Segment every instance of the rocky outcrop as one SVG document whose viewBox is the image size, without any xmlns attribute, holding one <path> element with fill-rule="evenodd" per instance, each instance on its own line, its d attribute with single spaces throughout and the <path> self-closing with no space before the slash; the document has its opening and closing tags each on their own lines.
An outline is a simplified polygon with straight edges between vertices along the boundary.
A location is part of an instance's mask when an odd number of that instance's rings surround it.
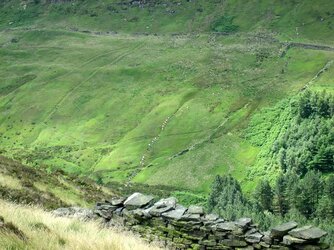
<svg viewBox="0 0 334 250">
<path fill-rule="evenodd" d="M 274 228 L 267 232 L 261 232 L 250 218 L 241 218 L 235 221 L 227 221 L 214 214 L 206 214 L 203 208 L 198 206 L 191 206 L 187 208 L 177 203 L 176 199 L 172 197 L 154 202 L 154 197 L 136 193 L 126 198 L 117 198 L 98 203 L 93 213 L 103 218 L 106 224 L 111 226 L 118 225 L 124 226 L 130 230 L 138 233 L 143 237 L 149 240 L 162 242 L 163 246 L 169 249 L 276 249 L 328 249 L 328 247 L 319 243 L 320 238 L 327 234 L 323 230 L 310 226 L 298 228 L 297 223 L 293 222 L 285 223 Z"/>
</svg>

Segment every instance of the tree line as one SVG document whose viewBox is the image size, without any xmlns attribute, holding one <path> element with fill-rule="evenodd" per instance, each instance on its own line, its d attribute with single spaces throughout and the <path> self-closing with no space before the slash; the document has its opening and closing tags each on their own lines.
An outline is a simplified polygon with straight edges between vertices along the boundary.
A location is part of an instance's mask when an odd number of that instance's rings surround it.
<svg viewBox="0 0 334 250">
<path fill-rule="evenodd" d="M 330 232 L 328 241 L 334 244 L 334 125 L 334 96 L 325 92 L 317 93 L 306 91 L 293 101 L 291 110 L 293 117 L 288 127 L 283 129 L 284 133 L 277 139 L 272 148 L 271 152 L 274 156 L 280 169 L 280 173 L 273 183 L 265 179 L 259 181 L 252 195 L 246 197 L 243 193 L 240 184 L 231 176 L 217 176 L 213 182 L 207 205 L 209 211 L 217 213 L 228 220 L 243 216 L 252 216 L 264 230 L 280 222 L 293 219 L 304 224 L 309 222 L 320 225 Z"/>
</svg>

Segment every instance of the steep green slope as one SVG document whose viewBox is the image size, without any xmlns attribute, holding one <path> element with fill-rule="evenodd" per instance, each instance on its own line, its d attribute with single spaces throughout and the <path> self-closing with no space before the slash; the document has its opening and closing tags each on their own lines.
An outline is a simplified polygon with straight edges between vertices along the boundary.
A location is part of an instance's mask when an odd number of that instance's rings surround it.
<svg viewBox="0 0 334 250">
<path fill-rule="evenodd" d="M 52 4 L 41 1 L 5 1 L 1 3 L 0 62 L 0 142 L 2 153 L 33 165 L 43 165 L 52 170 L 61 168 L 69 173 L 88 176 L 105 183 L 113 181 L 143 183 L 207 192 L 215 175 L 230 173 L 239 180 L 246 191 L 252 190 L 257 180 L 266 175 L 273 179 L 278 173 L 276 165 L 267 162 L 271 147 L 284 125 L 284 111 L 288 106 L 288 100 L 306 86 L 312 89 L 333 91 L 333 49 L 322 47 L 311 48 L 301 44 L 286 46 L 285 40 L 309 42 L 320 45 L 331 45 L 333 40 L 331 1 L 319 1 L 316 5 L 310 1 L 246 1 L 183 1 L 167 4 L 163 1 L 149 1 L 145 4 L 116 4 L 112 1 L 77 1 Z M 213 34 L 213 30 L 225 32 L 232 31 L 229 35 Z M 119 31 L 98 33 L 89 30 L 100 31 Z"/>
<path fill-rule="evenodd" d="M 46 209 L 55 209 L 64 206 L 93 206 L 96 201 L 114 195 L 110 190 L 104 187 L 96 185 L 93 181 L 75 176 L 64 176 L 63 173 L 59 172 L 48 173 L 43 169 L 34 168 L 23 165 L 17 162 L 2 156 L 0 156 L 0 201 L 4 200 L 21 204 L 39 205 Z"/>
<path fill-rule="evenodd" d="M 315 2 L 311 0 L 276 0 L 272 1 L 260 0 L 240 0 L 214 1 L 198 0 L 194 1 L 182 0 L 173 1 L 161 0 L 144 0 L 132 1 L 106 0 L 92 1 L 88 0 L 74 1 L 20 0 L 5 0 L 0 3 L 0 28 L 27 26 L 31 25 L 41 27 L 55 27 L 64 29 L 91 29 L 101 31 L 163 33 L 184 32 L 204 32 L 211 31 L 218 20 L 225 20 L 217 31 L 229 31 L 230 24 L 227 20 L 231 20 L 237 31 L 263 30 L 268 29 L 279 33 L 284 39 L 289 40 L 293 39 L 304 40 L 320 41 L 332 44 L 333 38 L 334 2 L 326 0 L 319 0 Z"/>
<path fill-rule="evenodd" d="M 188 36 L 168 37 L 120 35 L 100 36 L 68 32 L 42 30 L 24 31 L 2 31 L 3 45 L 1 49 L 1 69 L 2 83 L 1 110 L 3 114 L 1 121 L 1 145 L 5 153 L 29 163 L 45 164 L 53 168 L 62 168 L 68 172 L 101 178 L 106 182 L 111 180 L 124 181 L 130 180 L 152 184 L 161 184 L 206 191 L 214 175 L 229 172 L 241 180 L 247 180 L 247 169 L 253 165 L 260 148 L 253 145 L 241 135 L 253 113 L 262 107 L 273 104 L 291 94 L 297 93 L 328 61 L 333 60 L 333 52 L 296 49 L 290 49 L 285 57 L 280 57 L 283 45 L 272 41 L 271 37 L 263 37 L 240 35 L 225 37 L 213 37 L 205 35 L 198 37 Z M 323 75 L 332 74 L 331 68 Z"/>
</svg>

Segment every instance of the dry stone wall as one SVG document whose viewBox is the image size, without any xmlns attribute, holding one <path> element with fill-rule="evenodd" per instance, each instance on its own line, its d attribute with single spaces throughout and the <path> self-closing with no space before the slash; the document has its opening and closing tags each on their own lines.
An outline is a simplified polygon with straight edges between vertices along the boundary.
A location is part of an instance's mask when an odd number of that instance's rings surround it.
<svg viewBox="0 0 334 250">
<path fill-rule="evenodd" d="M 191 206 L 187 208 L 177 203 L 176 199 L 172 197 L 154 202 L 154 197 L 137 193 L 135 193 L 130 196 L 125 198 L 114 198 L 103 202 L 97 203 L 94 213 L 103 218 L 108 225 L 112 226 L 117 225 L 121 225 L 132 231 L 136 232 L 150 241 L 160 241 L 167 249 L 268 249 L 329 249 L 329 247 L 319 243 L 320 238 L 326 235 L 326 232 L 318 228 L 310 226 L 300 227 L 294 222 L 285 223 L 274 228 L 267 232 L 261 232 L 250 218 L 241 218 L 235 221 L 226 221 L 214 214 L 206 214 L 203 208 L 198 206 Z"/>
</svg>

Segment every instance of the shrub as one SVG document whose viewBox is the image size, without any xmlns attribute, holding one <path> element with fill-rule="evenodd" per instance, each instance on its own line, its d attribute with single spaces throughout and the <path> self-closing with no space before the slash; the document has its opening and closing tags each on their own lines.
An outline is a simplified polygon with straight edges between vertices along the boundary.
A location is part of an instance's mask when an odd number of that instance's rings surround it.
<svg viewBox="0 0 334 250">
<path fill-rule="evenodd" d="M 232 16 L 223 16 L 218 19 L 212 24 L 212 30 L 216 32 L 231 33 L 236 32 L 240 26 L 233 24 L 234 17 Z"/>
</svg>

